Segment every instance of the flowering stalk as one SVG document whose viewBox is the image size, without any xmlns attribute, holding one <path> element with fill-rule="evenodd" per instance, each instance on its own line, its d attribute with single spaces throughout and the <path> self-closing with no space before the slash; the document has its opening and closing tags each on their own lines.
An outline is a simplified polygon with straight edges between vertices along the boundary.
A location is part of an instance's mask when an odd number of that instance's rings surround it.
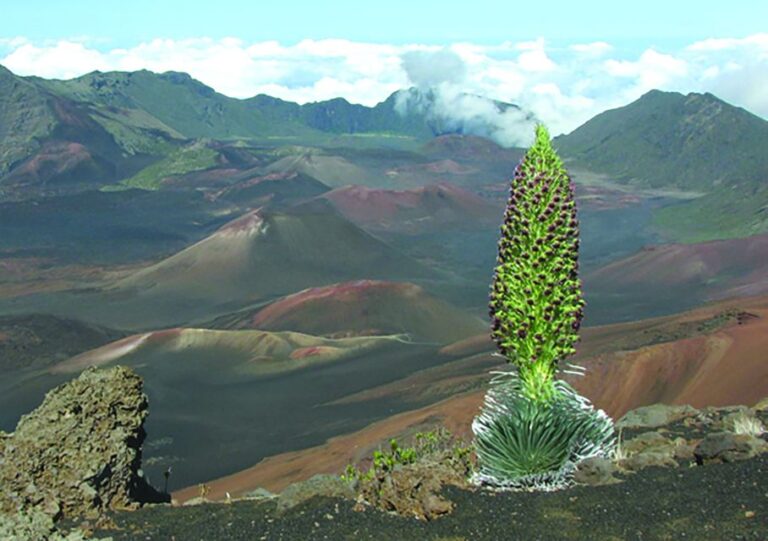
<svg viewBox="0 0 768 541">
<path fill-rule="evenodd" d="M 585 303 L 581 296 L 580 283 L 577 275 L 579 238 L 574 197 L 574 185 L 550 142 L 548 131 L 543 125 L 538 125 L 534 142 L 515 170 L 498 246 L 498 257 L 491 290 L 489 306 L 492 323 L 492 337 L 507 360 L 517 366 L 525 394 L 534 401 L 549 402 L 555 395 L 554 377 L 560 361 L 574 352 Z"/>
</svg>

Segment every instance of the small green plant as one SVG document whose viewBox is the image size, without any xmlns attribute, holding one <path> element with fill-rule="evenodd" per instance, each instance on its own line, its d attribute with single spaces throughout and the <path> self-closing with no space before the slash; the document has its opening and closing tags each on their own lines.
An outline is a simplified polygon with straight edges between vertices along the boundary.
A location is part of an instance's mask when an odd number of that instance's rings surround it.
<svg viewBox="0 0 768 541">
<path fill-rule="evenodd" d="M 561 160 L 552 147 L 546 127 L 537 125 L 534 143 L 515 170 L 498 248 L 498 258 L 490 293 L 489 310 L 492 322 L 491 334 L 501 353 L 513 367 L 512 372 L 500 372 L 492 381 L 482 411 L 472 422 L 479 467 L 475 480 L 480 483 L 510 488 L 536 488 L 552 490 L 566 485 L 570 473 L 580 459 L 606 453 L 613 445 L 613 422 L 601 411 L 594 411 L 590 403 L 564 381 L 554 378 L 565 358 L 574 352 L 585 304 L 581 296 L 578 274 L 578 252 L 579 242 L 573 184 Z M 581 374 L 582 368 L 569 364 L 570 373 Z"/>
<path fill-rule="evenodd" d="M 413 437 L 413 446 L 402 446 L 395 438 L 389 440 L 389 450 L 376 450 L 373 454 L 371 467 L 363 472 L 350 463 L 340 477 L 347 482 L 368 481 L 392 471 L 398 466 L 406 466 L 435 453 L 446 450 L 450 450 L 453 458 L 467 461 L 472 450 L 469 446 L 462 445 L 455 441 L 452 436 L 447 430 L 441 428 L 433 431 L 416 433 Z"/>
</svg>

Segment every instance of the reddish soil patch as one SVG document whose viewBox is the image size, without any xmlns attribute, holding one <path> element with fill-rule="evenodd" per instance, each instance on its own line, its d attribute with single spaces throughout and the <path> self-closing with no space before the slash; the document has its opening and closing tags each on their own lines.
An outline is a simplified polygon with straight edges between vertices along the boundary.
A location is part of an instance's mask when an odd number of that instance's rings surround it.
<svg viewBox="0 0 768 541">
<path fill-rule="evenodd" d="M 324 346 L 311 346 L 313 347 L 299 348 L 292 351 L 290 355 L 290 359 L 298 359 L 320 355 L 328 354 L 337 351 L 337 348 L 328 347 Z"/>
<path fill-rule="evenodd" d="M 450 183 L 442 182 L 437 184 L 406 190 L 373 189 L 357 185 L 339 188 L 319 196 L 332 202 L 335 207 L 349 219 L 358 225 L 389 230 L 399 230 L 408 231 L 426 227 L 433 227 L 437 224 L 454 224 L 466 226 L 468 220 L 483 224 L 498 223 L 501 207 L 475 194 Z"/>
<path fill-rule="evenodd" d="M 393 295 L 406 295 L 411 291 L 414 295 L 422 289 L 410 283 L 400 283 L 372 280 L 360 280 L 327 286 L 312 288 L 288 296 L 271 304 L 258 312 L 252 319 L 249 326 L 257 329 L 269 326 L 304 305 L 324 299 L 353 304 L 359 304 L 368 295 L 375 293 L 384 293 L 388 292 Z"/>
<path fill-rule="evenodd" d="M 768 290 L 768 235 L 757 235 L 746 238 L 722 240 L 693 244 L 672 244 L 648 247 L 631 256 L 604 266 L 589 275 L 586 279 L 600 282 L 605 287 L 620 289 L 651 282 L 665 286 L 677 286 L 698 285 L 720 277 L 727 277 L 711 286 L 710 298 L 723 295 L 727 289 L 739 286 L 745 287 L 745 281 L 752 284 L 761 283 Z M 751 293 L 764 294 L 765 290 L 756 291 L 752 288 Z"/>
<path fill-rule="evenodd" d="M 160 344 L 174 340 L 180 337 L 185 329 L 177 327 L 178 328 L 173 328 L 156 331 L 152 332 L 147 338 L 147 342 L 153 344 Z"/>
</svg>

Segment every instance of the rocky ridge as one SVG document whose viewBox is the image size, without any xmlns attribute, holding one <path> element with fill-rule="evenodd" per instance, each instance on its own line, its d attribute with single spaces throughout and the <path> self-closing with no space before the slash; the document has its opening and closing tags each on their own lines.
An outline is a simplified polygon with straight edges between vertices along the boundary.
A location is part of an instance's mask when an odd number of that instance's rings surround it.
<svg viewBox="0 0 768 541">
<path fill-rule="evenodd" d="M 17 524 L 24 523 L 31 528 L 50 528 L 50 523 L 63 519 L 83 518 L 96 521 L 102 520 L 106 511 L 135 509 L 143 502 L 168 500 L 146 483 L 141 470 L 141 448 L 145 435 L 143 424 L 148 414 L 148 403 L 141 378 L 128 368 L 118 366 L 107 370 L 87 369 L 77 378 L 50 391 L 37 409 L 22 417 L 13 433 L 0 435 L 0 516 Z"/>
</svg>

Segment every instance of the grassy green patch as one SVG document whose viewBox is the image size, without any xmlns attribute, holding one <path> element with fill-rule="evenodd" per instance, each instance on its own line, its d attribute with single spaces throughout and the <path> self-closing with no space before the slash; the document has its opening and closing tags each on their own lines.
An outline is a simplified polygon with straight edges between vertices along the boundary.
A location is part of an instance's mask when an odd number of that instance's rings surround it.
<svg viewBox="0 0 768 541">
<path fill-rule="evenodd" d="M 672 241 L 683 243 L 694 243 L 720 239 L 741 238 L 768 232 L 768 186 L 764 185 L 746 190 L 725 187 L 698 199 L 682 204 L 662 208 L 654 211 L 652 225 Z"/>
<path fill-rule="evenodd" d="M 116 142 L 129 154 L 138 154 L 163 155 L 171 151 L 174 147 L 166 139 L 183 139 L 182 135 L 142 110 L 136 109 L 123 109 L 117 110 L 113 108 L 100 107 L 95 114 L 90 116 L 112 135 Z M 165 133 L 165 137 L 161 136 L 161 133 Z"/>
<path fill-rule="evenodd" d="M 192 146 L 174 150 L 162 160 L 147 167 L 131 178 L 121 181 L 119 186 L 106 187 L 104 191 L 112 191 L 133 188 L 148 190 L 159 190 L 163 179 L 209 168 L 215 165 L 216 151 L 196 143 Z"/>
</svg>

